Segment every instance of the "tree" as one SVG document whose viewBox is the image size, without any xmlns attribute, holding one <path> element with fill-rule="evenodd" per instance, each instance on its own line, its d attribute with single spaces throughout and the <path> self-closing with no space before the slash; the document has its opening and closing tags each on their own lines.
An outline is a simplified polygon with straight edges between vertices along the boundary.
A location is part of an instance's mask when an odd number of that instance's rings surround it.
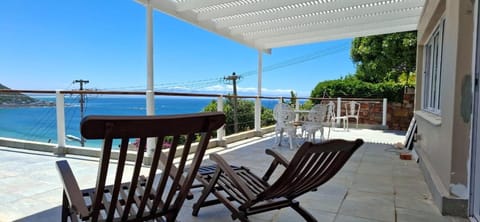
<svg viewBox="0 0 480 222">
<path fill-rule="evenodd" d="M 238 123 L 239 132 L 249 130 L 254 128 L 254 110 L 255 104 L 253 101 L 238 99 L 237 101 Z M 234 133 L 233 107 L 233 101 L 230 97 L 224 100 L 224 112 L 226 116 L 226 127 L 225 127 L 227 136 Z M 273 110 L 269 109 L 262 106 L 261 112 L 262 126 L 272 125 L 276 122 L 273 118 Z M 202 111 L 207 112 L 217 111 L 217 100 L 212 100 Z"/>
<path fill-rule="evenodd" d="M 410 32 L 406 32 L 355 38 L 352 43 L 351 52 L 352 61 L 356 64 L 357 68 L 355 75 L 358 79 L 366 82 L 375 83 L 391 81 L 396 82 L 398 81 L 400 76 L 407 76 L 402 78 L 409 80 L 409 76 L 415 73 L 416 65 L 416 58 L 417 34 L 415 30 Z"/>
</svg>

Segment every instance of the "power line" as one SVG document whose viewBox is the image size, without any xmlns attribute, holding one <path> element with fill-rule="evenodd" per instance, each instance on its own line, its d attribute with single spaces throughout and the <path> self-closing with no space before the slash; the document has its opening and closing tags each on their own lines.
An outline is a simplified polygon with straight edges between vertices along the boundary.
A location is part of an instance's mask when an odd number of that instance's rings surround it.
<svg viewBox="0 0 480 222">
<path fill-rule="evenodd" d="M 341 52 L 342 51 L 349 48 L 350 46 L 343 44 L 334 46 L 324 49 L 320 49 L 311 53 L 306 54 L 296 57 L 289 59 L 264 67 L 262 71 L 265 73 L 273 71 L 279 69 L 303 63 L 323 57 Z M 211 86 L 217 84 L 222 83 L 224 79 L 223 77 L 215 77 L 217 78 L 212 78 L 200 80 L 194 80 L 178 82 L 172 82 L 158 83 L 154 85 L 157 88 L 171 89 L 186 88 L 199 88 L 203 86 Z M 236 76 L 244 77 L 252 76 L 257 74 L 257 70 L 251 70 L 249 71 L 242 72 Z M 132 86 L 113 88 L 108 89 L 146 89 L 144 85 L 139 86 Z"/>
</svg>

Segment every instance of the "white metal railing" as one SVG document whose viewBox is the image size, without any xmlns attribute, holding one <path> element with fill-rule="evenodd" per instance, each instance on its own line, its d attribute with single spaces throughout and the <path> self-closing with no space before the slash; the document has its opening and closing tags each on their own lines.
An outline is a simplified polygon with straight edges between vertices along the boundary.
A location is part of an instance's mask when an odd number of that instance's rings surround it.
<svg viewBox="0 0 480 222">
<path fill-rule="evenodd" d="M 46 93 L 50 94 L 55 93 L 56 97 L 56 132 L 57 139 L 56 150 L 53 152 L 60 154 L 65 153 L 66 142 L 65 97 L 66 94 L 93 94 L 116 95 L 144 95 L 148 94 L 168 96 L 203 97 L 217 97 L 217 111 L 224 111 L 224 97 L 232 97 L 231 95 L 207 94 L 176 93 L 148 92 L 143 92 L 99 91 L 74 91 L 76 90 L 69 91 L 59 90 L 55 91 L 15 90 L 0 90 L 1 91 L 23 93 L 40 93 L 44 94 Z M 255 99 L 254 125 L 254 131 L 257 136 L 262 134 L 261 123 L 261 110 L 262 106 L 261 99 L 278 99 L 279 103 L 285 98 L 289 99 L 289 97 L 272 97 L 250 96 L 237 96 L 241 98 Z M 381 125 L 386 127 L 387 121 L 387 100 L 385 97 L 383 101 L 382 121 Z M 217 134 L 216 141 L 225 141 L 226 132 L 225 126 L 217 130 Z M 298 110 L 300 107 L 299 99 L 320 99 L 331 100 L 333 99 L 321 98 L 297 98 L 295 105 Z M 342 107 L 341 105 L 337 105 L 337 115 L 340 116 Z M 342 98 L 336 98 L 337 104 L 342 104 Z M 357 99 L 361 101 L 374 101 L 371 99 Z M 380 103 L 381 99 L 375 99 L 374 103 Z M 358 100 L 349 98 L 347 100 Z M 147 151 L 147 157 L 148 155 L 148 149 Z"/>
</svg>

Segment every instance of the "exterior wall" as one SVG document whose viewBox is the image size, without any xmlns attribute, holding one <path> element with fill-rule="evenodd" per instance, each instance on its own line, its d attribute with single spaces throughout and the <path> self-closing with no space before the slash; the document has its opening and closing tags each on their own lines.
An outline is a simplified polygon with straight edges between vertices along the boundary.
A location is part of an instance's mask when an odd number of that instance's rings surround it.
<svg viewBox="0 0 480 222">
<path fill-rule="evenodd" d="M 418 127 L 418 135 L 415 147 L 420 157 L 421 164 L 433 195 L 434 200 L 444 214 L 466 215 L 466 204 L 458 204 L 460 200 L 466 200 L 468 196 L 467 189 L 469 137 L 470 129 L 470 120 L 462 117 L 462 113 L 465 109 L 466 104 L 461 97 L 469 97 L 461 94 L 466 85 L 464 81 L 470 73 L 471 66 L 473 25 L 472 1 L 460 0 L 428 0 L 418 27 L 417 76 L 415 115 Z M 423 49 L 435 28 L 444 17 L 445 21 L 443 43 L 440 103 L 441 115 L 433 114 L 422 110 L 422 96 L 423 84 L 422 79 L 424 71 Z M 458 203 L 453 205 L 450 203 Z"/>
<path fill-rule="evenodd" d="M 455 92 L 453 124 L 453 140 L 452 167 L 450 187 L 450 192 L 457 197 L 468 199 L 468 182 L 469 154 L 470 138 L 471 124 L 470 120 L 471 110 L 471 84 L 472 74 L 471 76 L 473 41 L 473 4 L 469 1 L 460 1 L 464 4 L 459 5 L 458 23 L 459 32 L 457 45 L 458 53 L 456 57 L 457 60 L 455 84 Z"/>
</svg>

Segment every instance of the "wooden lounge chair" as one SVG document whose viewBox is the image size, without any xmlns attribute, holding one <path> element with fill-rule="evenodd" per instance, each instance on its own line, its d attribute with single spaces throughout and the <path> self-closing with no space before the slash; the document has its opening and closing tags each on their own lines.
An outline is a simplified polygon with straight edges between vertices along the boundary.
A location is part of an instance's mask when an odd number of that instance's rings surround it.
<svg viewBox="0 0 480 222">
<path fill-rule="evenodd" d="M 273 150 L 267 149 L 266 153 L 274 157 L 273 161 L 263 177 L 261 178 L 252 173 L 246 167 L 230 167 L 222 157 L 216 154 L 211 154 L 210 159 L 216 162 L 215 170 L 200 172 L 198 178 L 205 186 L 201 196 L 193 207 L 192 215 L 197 216 L 201 207 L 222 203 L 232 212 L 232 219 L 238 219 L 241 221 L 249 221 L 247 217 L 249 215 L 287 207 L 291 207 L 296 211 L 307 221 L 317 221 L 314 217 L 298 204 L 299 203 L 294 199 L 307 192 L 312 191 L 332 178 L 342 167 L 351 156 L 364 142 L 360 138 L 355 141 L 333 140 L 322 143 L 314 144 L 310 142 L 305 142 L 298 150 L 290 162 Z M 278 179 L 271 184 L 267 182 L 274 171 L 279 164 L 284 166 L 285 169 Z M 210 200 L 206 200 L 210 193 L 214 194 L 216 199 Z"/>
<path fill-rule="evenodd" d="M 81 134 L 88 139 L 105 139 L 101 154 L 95 188 L 80 190 L 80 189 L 69 165 L 65 160 L 56 162 L 64 185 L 63 196 L 62 221 L 88 221 L 143 221 L 148 220 L 175 221 L 181 207 L 189 192 L 190 187 L 196 175 L 213 131 L 225 124 L 225 114 L 218 112 L 213 113 L 205 113 L 162 116 L 88 116 L 81 121 Z M 122 182 L 125 172 L 127 151 L 129 139 L 140 138 L 140 143 L 131 175 L 127 177 L 131 182 Z M 156 145 L 148 171 L 148 177 L 140 176 L 147 138 L 157 138 Z M 114 141 L 121 141 L 116 167 L 109 168 Z M 195 149 L 192 143 L 198 141 L 194 155 L 190 167 L 186 170 L 187 157 L 190 151 Z M 168 148 L 164 149 L 163 142 L 166 137 L 174 138 Z M 113 185 L 106 185 L 107 176 L 110 172 L 114 176 Z M 173 162 L 175 154 L 180 157 L 180 161 L 176 167 Z M 181 140 L 184 140 L 183 149 L 178 146 Z M 157 168 L 169 174 L 157 173 Z"/>
</svg>

